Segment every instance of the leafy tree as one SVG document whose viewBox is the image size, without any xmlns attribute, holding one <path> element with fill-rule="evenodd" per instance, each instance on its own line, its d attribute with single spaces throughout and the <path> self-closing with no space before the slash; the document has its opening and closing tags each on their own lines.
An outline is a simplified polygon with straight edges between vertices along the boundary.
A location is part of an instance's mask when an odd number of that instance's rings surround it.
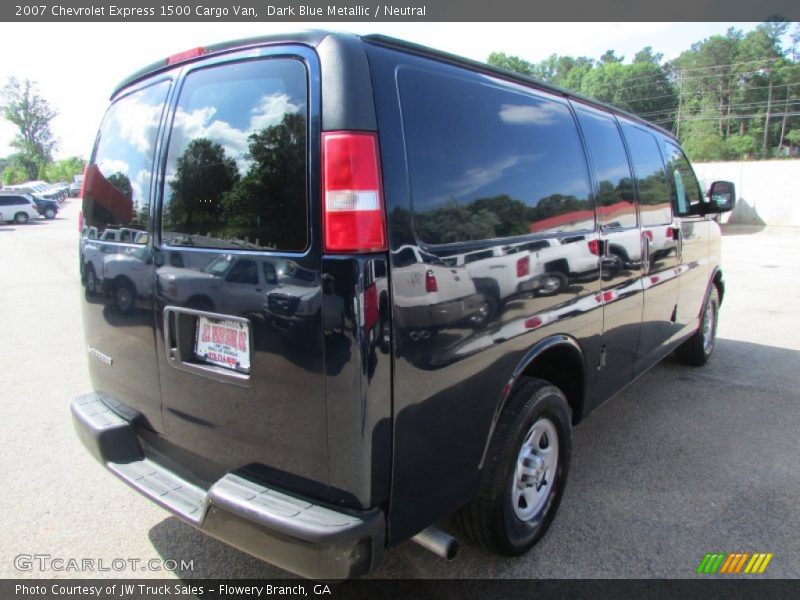
<svg viewBox="0 0 800 600">
<path fill-rule="evenodd" d="M 234 159 L 226 156 L 223 146 L 206 138 L 196 138 L 190 142 L 176 162 L 175 176 L 169 183 L 172 194 L 168 206 L 165 222 L 207 232 L 209 228 L 216 227 L 220 219 L 222 208 L 221 202 L 223 194 L 232 188 L 239 178 L 238 168 Z"/>
<path fill-rule="evenodd" d="M 71 182 L 74 176 L 83 173 L 86 163 L 82 157 L 74 156 L 65 159 L 59 160 L 50 164 L 45 167 L 44 175 L 44 179 L 52 183 L 63 181 Z"/>
<path fill-rule="evenodd" d="M 260 245 L 272 245 L 285 238 L 288 232 L 304 229 L 306 214 L 296 210 L 296 198 L 305 196 L 306 162 L 306 147 L 305 143 L 306 121 L 304 115 L 297 113 L 286 113 L 281 123 L 253 133 L 249 138 L 249 158 L 253 162 L 247 173 L 221 198 L 221 213 L 233 237 L 250 239 L 261 235 Z"/>
<path fill-rule="evenodd" d="M 502 52 L 492 52 L 488 58 L 488 64 L 498 67 L 523 75 L 530 76 L 534 76 L 534 64 L 515 56 L 507 55 Z"/>
<path fill-rule="evenodd" d="M 19 132 L 10 144 L 19 151 L 19 164 L 25 171 L 28 179 L 35 179 L 52 160 L 52 154 L 57 144 L 49 124 L 57 114 L 50 106 L 48 102 L 37 93 L 35 83 L 27 79 L 21 82 L 12 76 L 2 91 L 2 110 L 4 118 L 16 126 Z"/>
</svg>

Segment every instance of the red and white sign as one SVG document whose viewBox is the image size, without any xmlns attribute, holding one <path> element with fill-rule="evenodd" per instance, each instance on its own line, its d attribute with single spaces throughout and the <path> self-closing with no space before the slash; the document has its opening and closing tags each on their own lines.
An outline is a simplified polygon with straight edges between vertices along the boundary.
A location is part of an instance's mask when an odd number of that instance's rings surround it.
<svg viewBox="0 0 800 600">
<path fill-rule="evenodd" d="M 229 320 L 219 320 L 201 316 L 198 320 L 195 345 L 195 353 L 196 357 L 209 363 L 235 370 L 250 372 L 250 338 L 249 325 L 244 322 Z"/>
</svg>

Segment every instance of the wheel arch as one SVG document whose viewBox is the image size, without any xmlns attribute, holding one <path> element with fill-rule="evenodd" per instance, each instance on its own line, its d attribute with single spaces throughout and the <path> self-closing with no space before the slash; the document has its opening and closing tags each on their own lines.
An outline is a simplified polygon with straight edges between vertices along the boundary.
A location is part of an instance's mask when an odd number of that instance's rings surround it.
<svg viewBox="0 0 800 600">
<path fill-rule="evenodd" d="M 523 376 L 536 377 L 547 380 L 563 392 L 572 412 L 572 421 L 575 425 L 583 419 L 586 402 L 586 363 L 581 346 L 573 337 L 563 334 L 557 334 L 541 340 L 529 350 L 515 368 L 503 389 L 495 410 L 485 443 L 479 467 L 482 468 L 499 418 L 503 411 L 509 398 Z"/>
</svg>

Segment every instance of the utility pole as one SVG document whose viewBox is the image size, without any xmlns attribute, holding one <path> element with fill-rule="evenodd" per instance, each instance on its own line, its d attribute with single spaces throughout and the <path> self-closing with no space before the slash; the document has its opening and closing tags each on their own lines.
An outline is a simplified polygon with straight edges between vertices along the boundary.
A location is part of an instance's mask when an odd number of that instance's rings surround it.
<svg viewBox="0 0 800 600">
<path fill-rule="evenodd" d="M 676 136 L 680 142 L 680 133 L 682 110 L 682 101 L 683 79 L 683 70 L 678 71 L 679 85 L 679 103 L 677 115 L 676 132 Z"/>
<path fill-rule="evenodd" d="M 763 151 L 764 157 L 768 159 L 769 145 L 768 147 L 769 139 L 769 128 L 771 112 L 772 92 L 772 69 L 767 69 L 768 79 L 768 97 L 764 132 Z"/>
</svg>

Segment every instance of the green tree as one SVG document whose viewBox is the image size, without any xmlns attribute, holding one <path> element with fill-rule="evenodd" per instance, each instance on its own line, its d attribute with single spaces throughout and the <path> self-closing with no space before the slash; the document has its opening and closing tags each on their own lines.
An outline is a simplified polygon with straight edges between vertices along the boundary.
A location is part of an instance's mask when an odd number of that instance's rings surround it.
<svg viewBox="0 0 800 600">
<path fill-rule="evenodd" d="M 238 168 L 234 159 L 226 156 L 223 146 L 206 138 L 196 138 L 190 142 L 177 160 L 175 177 L 168 183 L 172 193 L 168 205 L 165 221 L 174 225 L 180 225 L 207 232 L 211 228 L 217 227 L 221 215 L 223 194 L 232 188 L 239 178 Z"/>
<path fill-rule="evenodd" d="M 12 76 L 2 91 L 2 109 L 4 118 L 18 128 L 19 132 L 10 144 L 19 151 L 19 162 L 29 179 L 36 179 L 44 169 L 52 160 L 52 154 L 57 144 L 49 124 L 57 114 L 50 106 L 48 102 L 38 94 L 35 83 L 27 79 L 21 82 Z"/>
<path fill-rule="evenodd" d="M 71 182 L 74 176 L 83 173 L 86 163 L 82 157 L 74 156 L 68 158 L 56 161 L 46 166 L 44 173 L 44 179 L 52 183 L 63 181 Z"/>
<path fill-rule="evenodd" d="M 508 70 L 526 76 L 534 76 L 534 65 L 527 61 L 516 56 L 508 55 L 502 52 L 492 52 L 488 58 L 488 64 Z"/>
<path fill-rule="evenodd" d="M 301 113 L 287 113 L 279 124 L 255 132 L 249 138 L 249 158 L 253 162 L 248 171 L 221 199 L 222 216 L 228 226 L 231 236 L 241 239 L 261 236 L 260 243 L 265 246 L 285 237 L 284 231 L 295 231 L 306 227 L 305 214 L 296 209 L 298 197 L 305 197 L 306 163 L 306 146 L 305 142 L 306 120 Z"/>
</svg>

